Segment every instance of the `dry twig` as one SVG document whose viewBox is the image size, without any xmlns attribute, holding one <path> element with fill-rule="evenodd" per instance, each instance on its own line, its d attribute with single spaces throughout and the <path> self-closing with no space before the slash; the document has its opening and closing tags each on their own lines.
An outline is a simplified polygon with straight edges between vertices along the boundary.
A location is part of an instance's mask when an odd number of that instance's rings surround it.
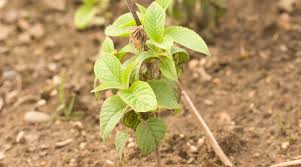
<svg viewBox="0 0 301 167">
<path fill-rule="evenodd" d="M 301 159 L 297 159 L 299 160 L 296 160 L 285 162 L 272 165 L 269 167 L 301 167 Z"/>
<path fill-rule="evenodd" d="M 191 99 L 187 93 L 187 92 L 179 83 L 180 89 L 181 87 L 182 94 L 187 103 L 193 112 L 197 117 L 200 122 L 202 127 L 205 131 L 206 136 L 208 139 L 210 144 L 217 155 L 224 164 L 224 165 L 228 167 L 232 167 L 233 166 L 232 164 L 219 145 L 215 138 L 213 134 L 210 130 L 202 117 L 196 108 L 194 104 Z"/>
</svg>

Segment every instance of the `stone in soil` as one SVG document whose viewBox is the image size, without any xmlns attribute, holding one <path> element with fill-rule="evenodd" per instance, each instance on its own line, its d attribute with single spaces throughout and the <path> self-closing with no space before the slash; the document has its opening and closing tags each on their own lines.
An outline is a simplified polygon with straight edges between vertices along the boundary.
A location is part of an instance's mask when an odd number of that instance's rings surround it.
<svg viewBox="0 0 301 167">
<path fill-rule="evenodd" d="M 13 70 L 5 70 L 2 75 L 2 77 L 6 80 L 15 80 L 17 75 L 17 72 Z"/>
<path fill-rule="evenodd" d="M 24 131 L 20 131 L 17 135 L 16 140 L 17 143 L 24 143 L 25 141 L 24 134 L 26 133 Z"/>
<path fill-rule="evenodd" d="M 294 9 L 297 3 L 297 0 L 280 0 L 278 3 L 278 8 L 283 11 L 290 12 L 292 12 Z"/>
<path fill-rule="evenodd" d="M 73 139 L 69 139 L 59 142 L 57 142 L 55 146 L 56 148 L 60 148 L 65 146 L 73 142 Z"/>
<path fill-rule="evenodd" d="M 5 7 L 5 6 L 7 2 L 7 0 L 0 0 L 0 9 Z"/>
<path fill-rule="evenodd" d="M 45 33 L 45 31 L 42 24 L 37 24 L 33 26 L 32 26 L 30 30 L 29 31 L 32 36 L 37 39 L 39 39 L 43 37 Z"/>
<path fill-rule="evenodd" d="M 0 151 L 0 161 L 4 159 L 5 157 L 5 155 L 3 151 Z M 0 162 L 0 167 L 1 167 L 1 163 Z"/>
<path fill-rule="evenodd" d="M 107 165 L 111 166 L 115 166 L 113 161 L 109 160 L 107 160 L 105 161 Z"/>
<path fill-rule="evenodd" d="M 4 105 L 4 101 L 2 97 L 0 97 L 0 111 L 1 111 Z"/>
<path fill-rule="evenodd" d="M 47 114 L 41 112 L 33 111 L 29 111 L 31 112 L 27 112 L 24 116 L 24 120 L 27 122 L 32 123 L 37 123 L 48 122 L 50 120 L 50 116 Z"/>
</svg>

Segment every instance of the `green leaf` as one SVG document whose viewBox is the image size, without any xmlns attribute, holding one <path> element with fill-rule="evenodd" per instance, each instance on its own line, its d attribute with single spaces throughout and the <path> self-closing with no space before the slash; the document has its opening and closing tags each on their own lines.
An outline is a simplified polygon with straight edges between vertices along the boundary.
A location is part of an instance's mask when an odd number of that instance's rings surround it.
<svg viewBox="0 0 301 167">
<path fill-rule="evenodd" d="M 135 130 L 137 126 L 140 122 L 140 121 L 137 114 L 133 111 L 134 110 L 128 112 L 124 115 L 123 120 L 123 124 L 127 127 L 132 129 Z"/>
<path fill-rule="evenodd" d="M 93 89 L 91 92 L 94 92 L 92 91 L 96 89 L 98 83 L 98 79 L 96 78 L 94 78 L 94 82 Z M 98 101 L 100 97 L 100 93 L 96 91 L 95 91 L 94 96 L 95 94 L 95 96 Z"/>
<path fill-rule="evenodd" d="M 145 7 L 138 3 L 135 4 L 137 5 L 139 12 L 143 15 L 144 15 L 147 9 Z"/>
<path fill-rule="evenodd" d="M 145 51 L 141 53 L 137 56 L 136 60 L 137 64 L 134 70 L 133 74 L 134 76 L 134 80 L 139 80 L 139 74 L 141 66 L 145 60 L 150 59 L 148 58 L 153 58 L 156 56 L 154 55 L 149 51 Z"/>
<path fill-rule="evenodd" d="M 132 72 L 134 69 L 136 65 L 136 61 L 134 61 L 132 62 L 126 66 L 126 67 L 122 72 L 122 77 L 121 79 L 123 87 L 126 89 L 129 87 L 130 79 Z"/>
<path fill-rule="evenodd" d="M 150 80 L 148 82 L 152 88 L 156 96 L 158 103 L 159 107 L 163 108 L 172 109 L 179 109 L 180 107 L 179 102 L 178 104 L 179 99 L 179 95 L 178 93 L 175 85 L 167 81 L 161 80 Z"/>
<path fill-rule="evenodd" d="M 122 154 L 126 143 L 129 137 L 130 137 L 130 133 L 127 131 L 121 131 L 123 132 L 119 132 L 116 136 L 115 141 L 115 147 L 117 151 L 120 158 L 122 158 Z"/>
<path fill-rule="evenodd" d="M 119 84 L 121 83 L 111 82 L 105 82 L 103 83 L 102 83 L 94 88 L 91 92 L 96 92 L 94 93 L 101 91 L 109 89 L 124 89 L 123 85 Z"/>
<path fill-rule="evenodd" d="M 120 60 L 128 53 L 138 54 L 138 50 L 132 45 L 134 44 L 128 44 L 122 48 L 116 53 L 115 52 L 115 57 L 116 55 L 119 60 Z"/>
<path fill-rule="evenodd" d="M 173 81 L 177 81 L 178 80 L 176 67 L 174 62 L 171 57 L 167 56 L 161 56 L 160 59 L 160 70 L 164 77 Z"/>
<path fill-rule="evenodd" d="M 204 41 L 198 34 L 191 30 L 187 28 L 179 26 L 170 26 L 172 27 L 168 27 L 165 29 L 165 33 L 171 35 L 176 43 L 178 43 L 188 48 L 193 50 L 204 54 L 209 56 L 210 54 L 209 50 L 205 42 Z"/>
<path fill-rule="evenodd" d="M 163 40 L 164 35 L 165 19 L 166 15 L 164 10 L 158 3 L 154 2 L 147 8 L 147 9 L 145 13 L 144 20 L 144 27 L 145 31 L 149 37 L 151 39 L 155 41 L 160 42 Z"/>
<path fill-rule="evenodd" d="M 100 113 L 100 123 L 101 135 L 103 139 L 106 139 L 111 132 L 120 120 L 126 111 L 127 105 L 122 101 L 120 97 L 116 96 L 112 96 L 108 98 L 107 98 L 102 105 Z"/>
<path fill-rule="evenodd" d="M 144 112 L 153 111 L 157 109 L 157 102 L 156 97 L 150 85 L 145 82 L 141 81 L 137 81 L 133 83 L 129 89 L 123 90 L 120 92 L 120 96 L 123 101 L 125 102 L 133 109 L 137 112 Z"/>
<path fill-rule="evenodd" d="M 166 126 L 163 121 L 157 118 L 149 118 L 146 122 L 142 122 L 137 126 L 136 131 L 136 139 L 138 147 L 139 147 L 145 155 L 149 154 L 153 151 L 154 151 L 156 147 L 158 147 L 160 143 L 163 138 L 166 131 Z"/>
<path fill-rule="evenodd" d="M 117 18 L 112 25 L 117 27 L 119 28 L 123 28 L 132 26 L 136 26 L 136 23 L 131 13 L 126 13 L 122 15 Z"/>
<path fill-rule="evenodd" d="M 120 28 L 116 26 L 110 25 L 106 27 L 105 30 L 105 35 L 115 37 L 129 37 L 131 32 L 131 27 L 124 28 Z"/>
<path fill-rule="evenodd" d="M 120 62 L 115 56 L 111 55 L 105 55 L 100 58 L 101 59 L 96 60 L 95 66 L 94 67 L 94 71 L 97 79 L 99 79 L 103 84 L 104 82 L 111 83 L 115 83 L 117 86 L 118 82 L 121 86 L 121 77 L 122 73 L 121 64 Z"/>
<path fill-rule="evenodd" d="M 175 59 L 177 63 L 178 64 L 179 64 L 189 61 L 190 57 L 189 59 L 189 55 L 186 50 L 183 49 L 178 47 L 174 47 L 171 49 L 171 53 Z"/>
<path fill-rule="evenodd" d="M 76 11 L 74 19 L 74 23 L 76 27 L 76 28 L 81 29 L 85 29 L 90 23 L 93 18 L 96 14 L 96 10 L 93 5 L 81 5 Z"/>
<path fill-rule="evenodd" d="M 111 38 L 110 37 L 106 37 L 106 38 L 103 42 L 101 48 L 101 53 L 106 54 L 114 54 L 115 50 L 114 48 L 114 44 Z"/>
<path fill-rule="evenodd" d="M 165 10 L 168 8 L 172 1 L 173 0 L 156 0 L 157 3 Z"/>
<path fill-rule="evenodd" d="M 83 3 L 87 5 L 93 5 L 97 3 L 99 1 L 97 0 L 84 0 Z"/>
<path fill-rule="evenodd" d="M 159 48 L 163 49 L 167 51 L 170 51 L 173 44 L 173 38 L 169 35 L 165 35 L 162 41 L 163 42 L 157 42 L 151 39 L 146 42 L 146 44 L 151 44 Z"/>
</svg>

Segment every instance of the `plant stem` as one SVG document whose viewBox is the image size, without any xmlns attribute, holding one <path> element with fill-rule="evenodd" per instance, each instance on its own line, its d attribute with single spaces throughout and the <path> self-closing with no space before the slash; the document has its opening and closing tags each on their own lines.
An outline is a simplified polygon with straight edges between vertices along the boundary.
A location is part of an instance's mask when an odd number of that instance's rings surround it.
<svg viewBox="0 0 301 167">
<path fill-rule="evenodd" d="M 141 22 L 136 12 L 134 4 L 131 0 L 126 0 L 127 2 L 128 9 L 129 9 L 133 16 L 137 26 L 140 26 L 141 24 Z"/>
<path fill-rule="evenodd" d="M 161 162 L 160 155 L 159 146 L 158 146 L 155 151 L 156 157 L 156 165 L 157 167 L 161 167 Z"/>
<path fill-rule="evenodd" d="M 202 117 L 196 108 L 194 104 L 184 88 L 178 82 L 180 89 L 181 87 L 183 97 L 184 97 L 189 106 L 193 112 L 197 117 L 200 122 L 201 125 L 205 131 L 206 137 L 208 138 L 209 142 L 213 149 L 216 154 L 224 164 L 224 165 L 228 167 L 232 167 L 233 166 L 232 164 L 219 145 L 215 138 L 213 134 L 210 130 Z"/>
</svg>

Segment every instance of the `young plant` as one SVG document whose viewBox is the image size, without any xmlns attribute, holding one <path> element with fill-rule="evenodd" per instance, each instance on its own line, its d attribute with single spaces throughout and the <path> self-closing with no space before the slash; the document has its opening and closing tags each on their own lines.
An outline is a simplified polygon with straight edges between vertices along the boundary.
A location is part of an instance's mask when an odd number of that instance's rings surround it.
<svg viewBox="0 0 301 167">
<path fill-rule="evenodd" d="M 174 0 L 168 10 L 168 14 L 175 19 L 178 23 L 182 24 L 197 23 L 197 26 L 201 26 L 201 28 L 212 27 L 210 28 L 215 28 L 218 21 L 220 17 L 224 15 L 226 8 L 226 1 L 224 0 Z"/>
<path fill-rule="evenodd" d="M 67 120 L 69 120 L 77 118 L 83 114 L 80 112 L 75 112 L 74 110 L 74 106 L 76 98 L 76 95 L 74 94 L 70 97 L 69 98 L 65 96 L 65 91 L 64 82 L 62 81 L 58 88 L 59 96 L 58 95 L 59 104 L 56 110 L 52 115 L 51 121 L 53 121 L 56 117 L 61 116 L 62 116 Z"/>
<path fill-rule="evenodd" d="M 95 76 L 100 83 L 96 86 L 92 92 L 97 92 L 111 89 L 114 95 L 106 99 L 102 105 L 100 113 L 100 127 L 103 140 L 107 139 L 115 126 L 120 122 L 125 126 L 124 130 L 118 133 L 115 139 L 116 149 L 121 157 L 126 142 L 130 135 L 135 135 L 138 146 L 145 155 L 149 154 L 157 148 L 162 140 L 166 131 L 166 124 L 158 116 L 158 111 L 163 109 L 172 110 L 180 110 L 179 101 L 178 78 L 182 71 L 183 64 L 189 60 L 189 56 L 187 51 L 173 44 L 178 44 L 194 51 L 202 53 L 206 55 L 210 55 L 208 47 L 201 37 L 193 31 L 187 28 L 179 26 L 165 26 L 166 10 L 173 0 L 156 0 L 147 7 L 137 4 L 139 11 L 137 15 L 135 11 L 130 11 L 133 13 L 126 13 L 117 18 L 113 24 L 108 26 L 105 30 L 105 34 L 112 37 L 129 37 L 129 43 L 120 49 L 116 49 L 112 40 L 110 37 L 106 37 L 102 44 L 100 54 L 96 61 L 94 68 Z"/>
<path fill-rule="evenodd" d="M 76 28 L 79 29 L 84 29 L 88 27 L 93 21 L 97 22 L 96 18 L 95 20 L 97 14 L 100 13 L 104 12 L 107 7 L 108 7 L 110 0 L 83 0 L 83 2 L 80 6 L 76 11 L 74 19 L 74 23 Z M 102 17 L 101 17 L 97 20 L 100 24 L 104 22 L 104 18 Z"/>
</svg>

